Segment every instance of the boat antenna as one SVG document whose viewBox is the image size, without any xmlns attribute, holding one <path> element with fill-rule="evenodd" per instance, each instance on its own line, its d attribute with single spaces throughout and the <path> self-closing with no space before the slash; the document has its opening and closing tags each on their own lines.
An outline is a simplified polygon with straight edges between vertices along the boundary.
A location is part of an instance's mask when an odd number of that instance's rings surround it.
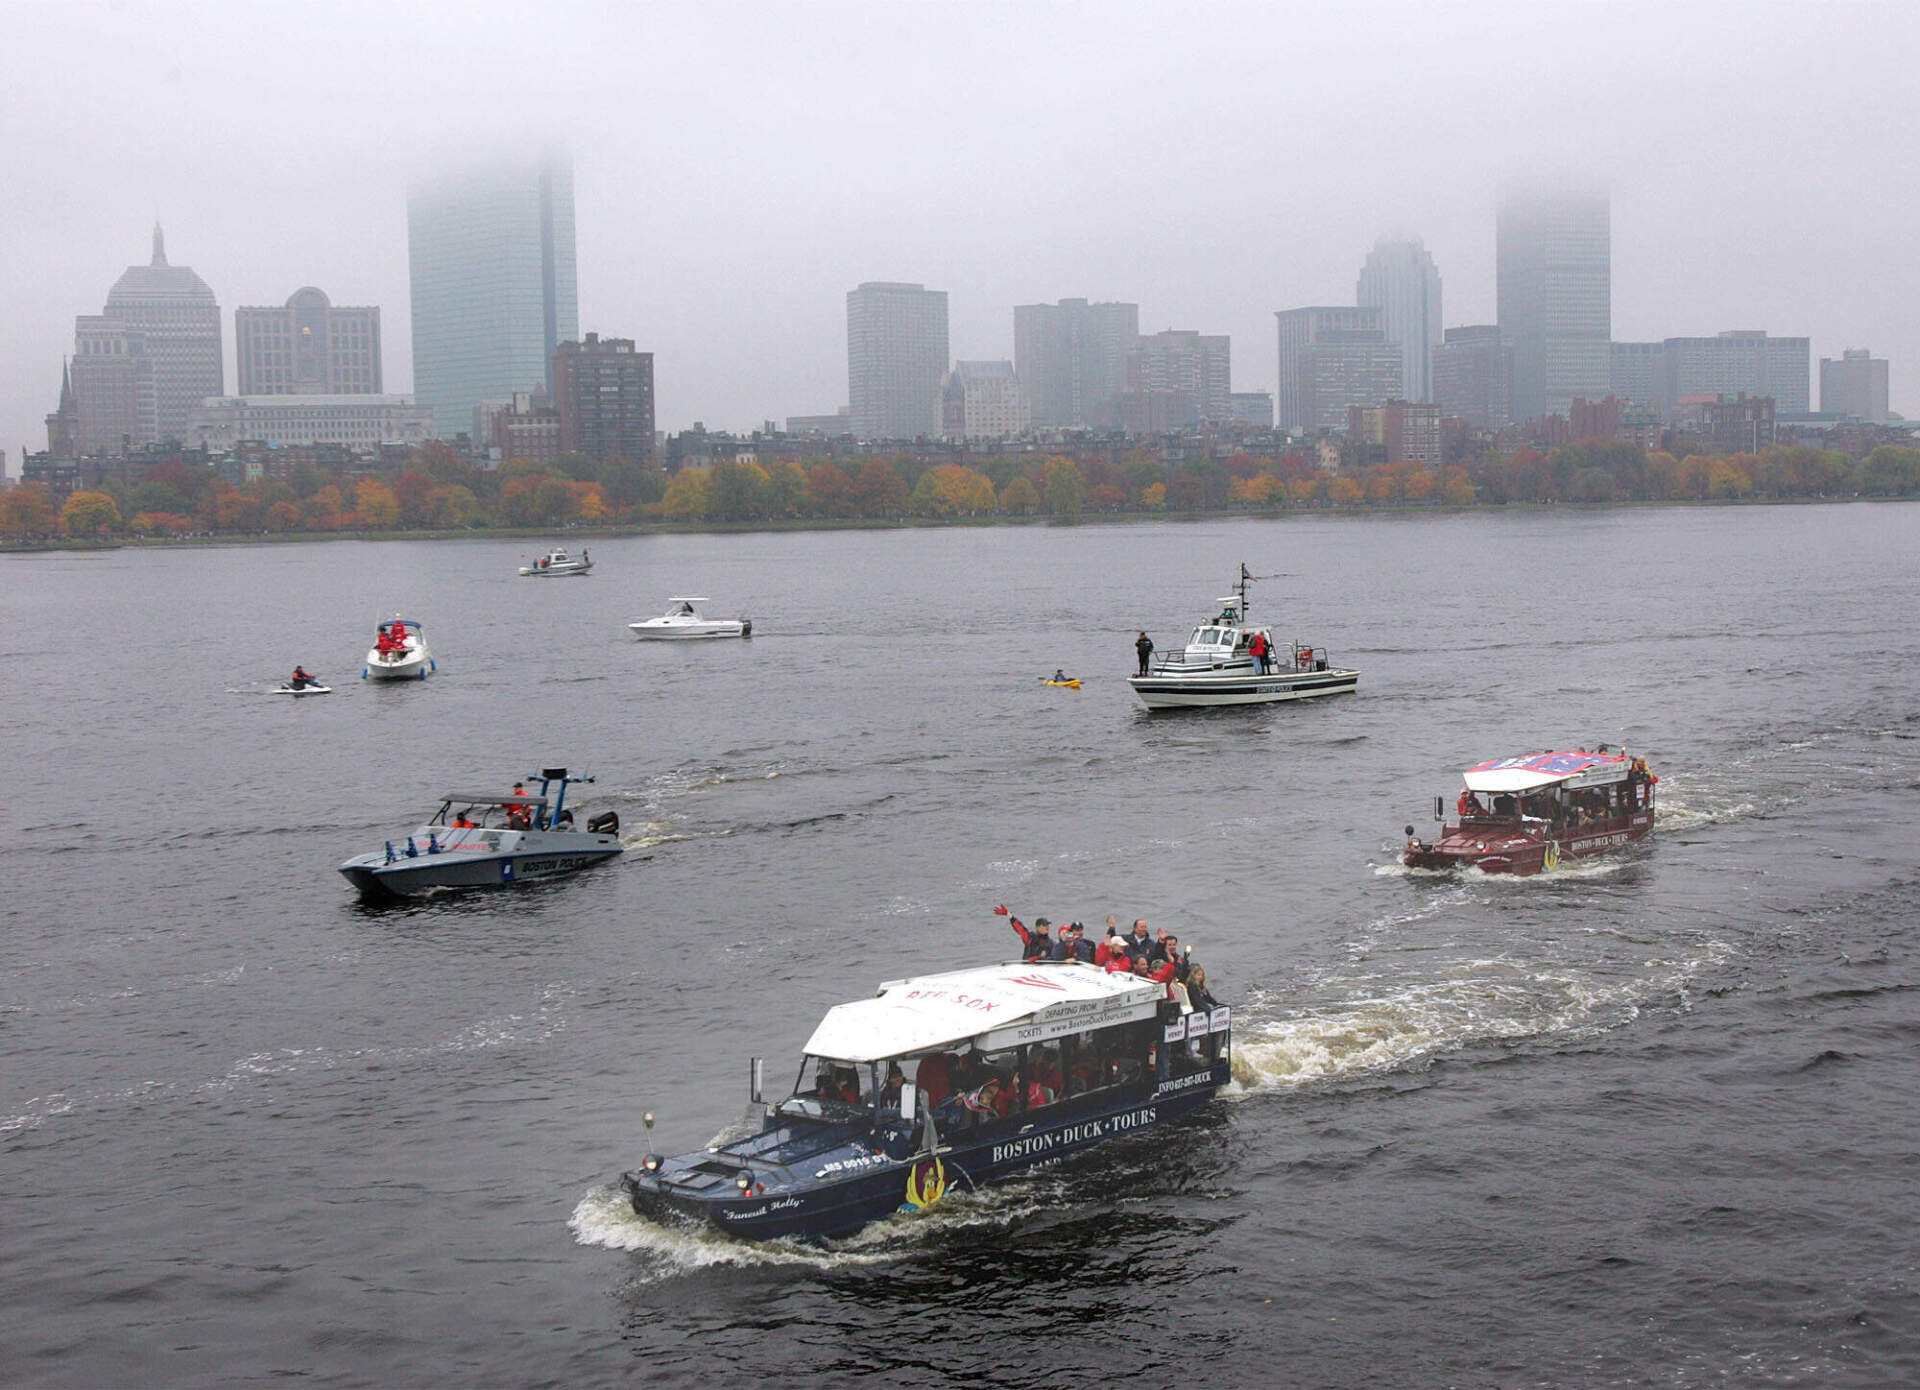
<svg viewBox="0 0 1920 1390">
<path fill-rule="evenodd" d="M 1256 578 L 1250 572 L 1246 564 L 1242 562 L 1240 566 L 1240 571 L 1237 589 L 1239 601 L 1239 623 L 1246 624 L 1248 617 L 1247 585 Z"/>
</svg>

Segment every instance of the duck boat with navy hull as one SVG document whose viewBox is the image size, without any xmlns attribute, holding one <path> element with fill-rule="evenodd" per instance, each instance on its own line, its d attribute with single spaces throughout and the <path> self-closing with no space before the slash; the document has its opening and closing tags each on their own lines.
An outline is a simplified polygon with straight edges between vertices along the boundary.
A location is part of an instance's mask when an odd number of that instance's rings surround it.
<svg viewBox="0 0 1920 1390">
<path fill-rule="evenodd" d="M 1128 677 L 1128 683 L 1149 711 L 1269 703 L 1356 691 L 1359 671 L 1333 665 L 1325 647 L 1275 643 L 1271 628 L 1249 623 L 1247 585 L 1255 580 L 1243 563 L 1235 592 L 1222 598 L 1220 615 L 1196 626 L 1182 650 L 1151 664 L 1148 673 Z M 1256 658 L 1252 648 L 1264 643 L 1264 656 Z"/>
<path fill-rule="evenodd" d="M 752 1062 L 750 1102 L 743 1124 L 699 1151 L 671 1157 L 652 1152 L 650 1113 L 648 1155 L 621 1182 L 637 1213 L 648 1219 L 701 1223 L 738 1237 L 820 1239 L 841 1235 L 903 1210 L 924 1209 L 955 1193 L 1017 1176 L 1117 1138 L 1149 1131 L 1199 1108 L 1230 1080 L 1230 1011 L 1225 1007 L 1185 1012 L 1161 984 L 1070 962 L 1018 962 L 887 982 L 874 997 L 832 1008 L 805 1045 L 794 1094 L 769 1105 L 763 1099 L 763 1063 Z"/>
<path fill-rule="evenodd" d="M 549 768 L 524 780 L 539 783 L 538 795 L 446 794 L 436 814 L 399 841 L 388 840 L 383 849 L 341 863 L 339 870 L 367 898 L 405 897 L 435 890 L 507 886 L 562 876 L 623 853 L 617 813 L 609 811 L 590 818 L 584 831 L 574 829 L 572 813 L 564 807 L 566 787 L 595 779 L 569 776 L 565 768 Z"/>
<path fill-rule="evenodd" d="M 1562 861 L 1606 852 L 1645 837 L 1653 830 L 1656 778 L 1643 759 L 1602 745 L 1599 751 L 1552 751 L 1490 760 L 1465 771 L 1453 823 L 1446 821 L 1444 798 L 1435 798 L 1435 817 L 1442 833 L 1431 843 L 1419 840 L 1409 825 L 1402 861 L 1409 868 L 1438 869 L 1477 868 L 1486 873 L 1532 874 L 1556 868 Z"/>
</svg>

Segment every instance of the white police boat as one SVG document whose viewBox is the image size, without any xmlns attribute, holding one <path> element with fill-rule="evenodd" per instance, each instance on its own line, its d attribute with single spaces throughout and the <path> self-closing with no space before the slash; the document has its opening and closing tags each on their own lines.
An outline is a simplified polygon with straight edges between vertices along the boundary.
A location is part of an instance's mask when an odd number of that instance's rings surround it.
<svg viewBox="0 0 1920 1390">
<path fill-rule="evenodd" d="M 538 794 L 447 793 L 435 815 L 399 841 L 388 840 L 382 850 L 360 855 L 339 865 L 339 870 L 365 897 L 404 897 L 435 890 L 513 885 L 564 875 L 623 853 L 617 813 L 610 810 L 588 819 L 585 830 L 574 829 L 572 813 L 564 807 L 566 787 L 595 779 L 569 776 L 565 768 L 549 768 L 524 780 L 539 782 Z"/>
<path fill-rule="evenodd" d="M 555 548 L 532 562 L 519 568 L 519 575 L 523 577 L 553 577 L 584 576 L 590 572 L 592 565 L 589 553 L 583 549 L 581 556 L 572 558 L 564 548 Z"/>
<path fill-rule="evenodd" d="M 362 673 L 362 679 L 380 680 L 423 679 L 438 667 L 426 643 L 422 626 L 419 622 L 398 615 L 377 625 L 375 644 L 368 652 Z"/>
<path fill-rule="evenodd" d="M 1196 626 L 1183 649 L 1150 665 L 1148 673 L 1127 678 L 1130 686 L 1149 711 L 1267 703 L 1355 691 L 1360 672 L 1333 665 L 1325 648 L 1291 642 L 1284 648 L 1274 641 L 1271 627 L 1250 624 L 1248 617 L 1247 585 L 1255 579 L 1242 564 L 1236 592 L 1220 599 L 1220 614 Z M 1263 658 L 1253 655 L 1256 636 L 1266 646 Z"/>
<path fill-rule="evenodd" d="M 770 1105 L 763 1100 L 763 1063 L 753 1058 L 747 1135 L 674 1157 L 652 1152 L 653 1114 L 647 1114 L 648 1154 L 621 1182 L 636 1212 L 647 1219 L 701 1223 L 741 1237 L 817 1239 L 842 1234 L 902 1210 L 924 1209 L 954 1193 L 1013 1177 L 1115 1139 L 1164 1125 L 1201 1105 L 1230 1080 L 1230 1013 L 1226 1006 L 1186 1013 L 1161 984 L 1069 962 L 1018 962 L 888 982 L 871 998 L 834 1007 L 807 1040 L 793 1094 Z"/>
</svg>

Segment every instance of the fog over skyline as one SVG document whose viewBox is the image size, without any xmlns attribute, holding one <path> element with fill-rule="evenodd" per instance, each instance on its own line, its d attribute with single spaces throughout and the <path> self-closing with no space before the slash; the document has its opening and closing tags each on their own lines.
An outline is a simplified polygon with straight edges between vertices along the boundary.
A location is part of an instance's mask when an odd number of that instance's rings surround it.
<svg viewBox="0 0 1920 1390">
<path fill-rule="evenodd" d="M 1143 334 L 1173 327 L 1232 335 L 1234 390 L 1275 389 L 1275 309 L 1351 302 L 1361 262 L 1382 233 L 1419 235 L 1439 265 L 1447 326 L 1494 322 L 1494 213 L 1502 187 L 1543 183 L 1605 188 L 1611 196 L 1613 338 L 1628 342 L 1748 328 L 1809 337 L 1816 362 L 1857 346 L 1891 360 L 1892 408 L 1920 414 L 1920 270 L 1908 160 L 1920 123 L 1903 77 L 1920 30 L 1920 6 L 1799 4 L 1354 6 L 1102 4 L 504 5 L 1 3 L 8 71 L 0 108 L 7 284 L 0 362 L 0 444 L 17 479 L 20 446 L 41 450 L 77 315 L 97 313 L 124 267 L 146 261 L 157 215 L 172 263 L 194 267 L 219 297 L 230 392 L 236 307 L 279 304 L 303 284 L 382 311 L 386 390 L 411 391 L 406 191 L 412 177 L 557 142 L 575 166 L 580 326 L 655 352 L 659 427 L 741 428 L 846 405 L 845 292 L 865 280 L 906 280 L 948 291 L 953 358 L 1012 358 L 1012 306 L 1069 297 L 1137 301 Z"/>
</svg>

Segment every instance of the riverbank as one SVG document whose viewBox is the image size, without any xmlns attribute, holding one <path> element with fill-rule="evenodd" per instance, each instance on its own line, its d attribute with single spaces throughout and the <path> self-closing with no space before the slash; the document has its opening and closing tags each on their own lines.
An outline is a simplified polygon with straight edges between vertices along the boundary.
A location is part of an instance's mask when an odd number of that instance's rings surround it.
<svg viewBox="0 0 1920 1390">
<path fill-rule="evenodd" d="M 1903 502 L 1914 498 L 1858 495 L 1845 497 L 1676 499 L 1599 502 L 1517 502 L 1459 505 L 1380 504 L 1166 512 L 1105 512 L 1058 516 L 1043 514 L 1020 516 L 853 518 L 766 518 L 733 522 L 651 522 L 596 526 L 435 529 L 355 529 L 319 532 L 203 533 L 161 537 L 122 536 L 93 539 L 53 537 L 31 540 L 0 540 L 0 554 L 137 548 L 142 550 L 358 541 L 487 540 L 526 539 L 548 543 L 557 537 L 581 541 L 651 535 L 765 533 L 923 529 L 1189 524 L 1237 519 L 1278 521 L 1309 518 L 1397 518 L 1450 516 L 1471 513 L 1598 513 L 1689 508 L 1709 509 Z"/>
</svg>

